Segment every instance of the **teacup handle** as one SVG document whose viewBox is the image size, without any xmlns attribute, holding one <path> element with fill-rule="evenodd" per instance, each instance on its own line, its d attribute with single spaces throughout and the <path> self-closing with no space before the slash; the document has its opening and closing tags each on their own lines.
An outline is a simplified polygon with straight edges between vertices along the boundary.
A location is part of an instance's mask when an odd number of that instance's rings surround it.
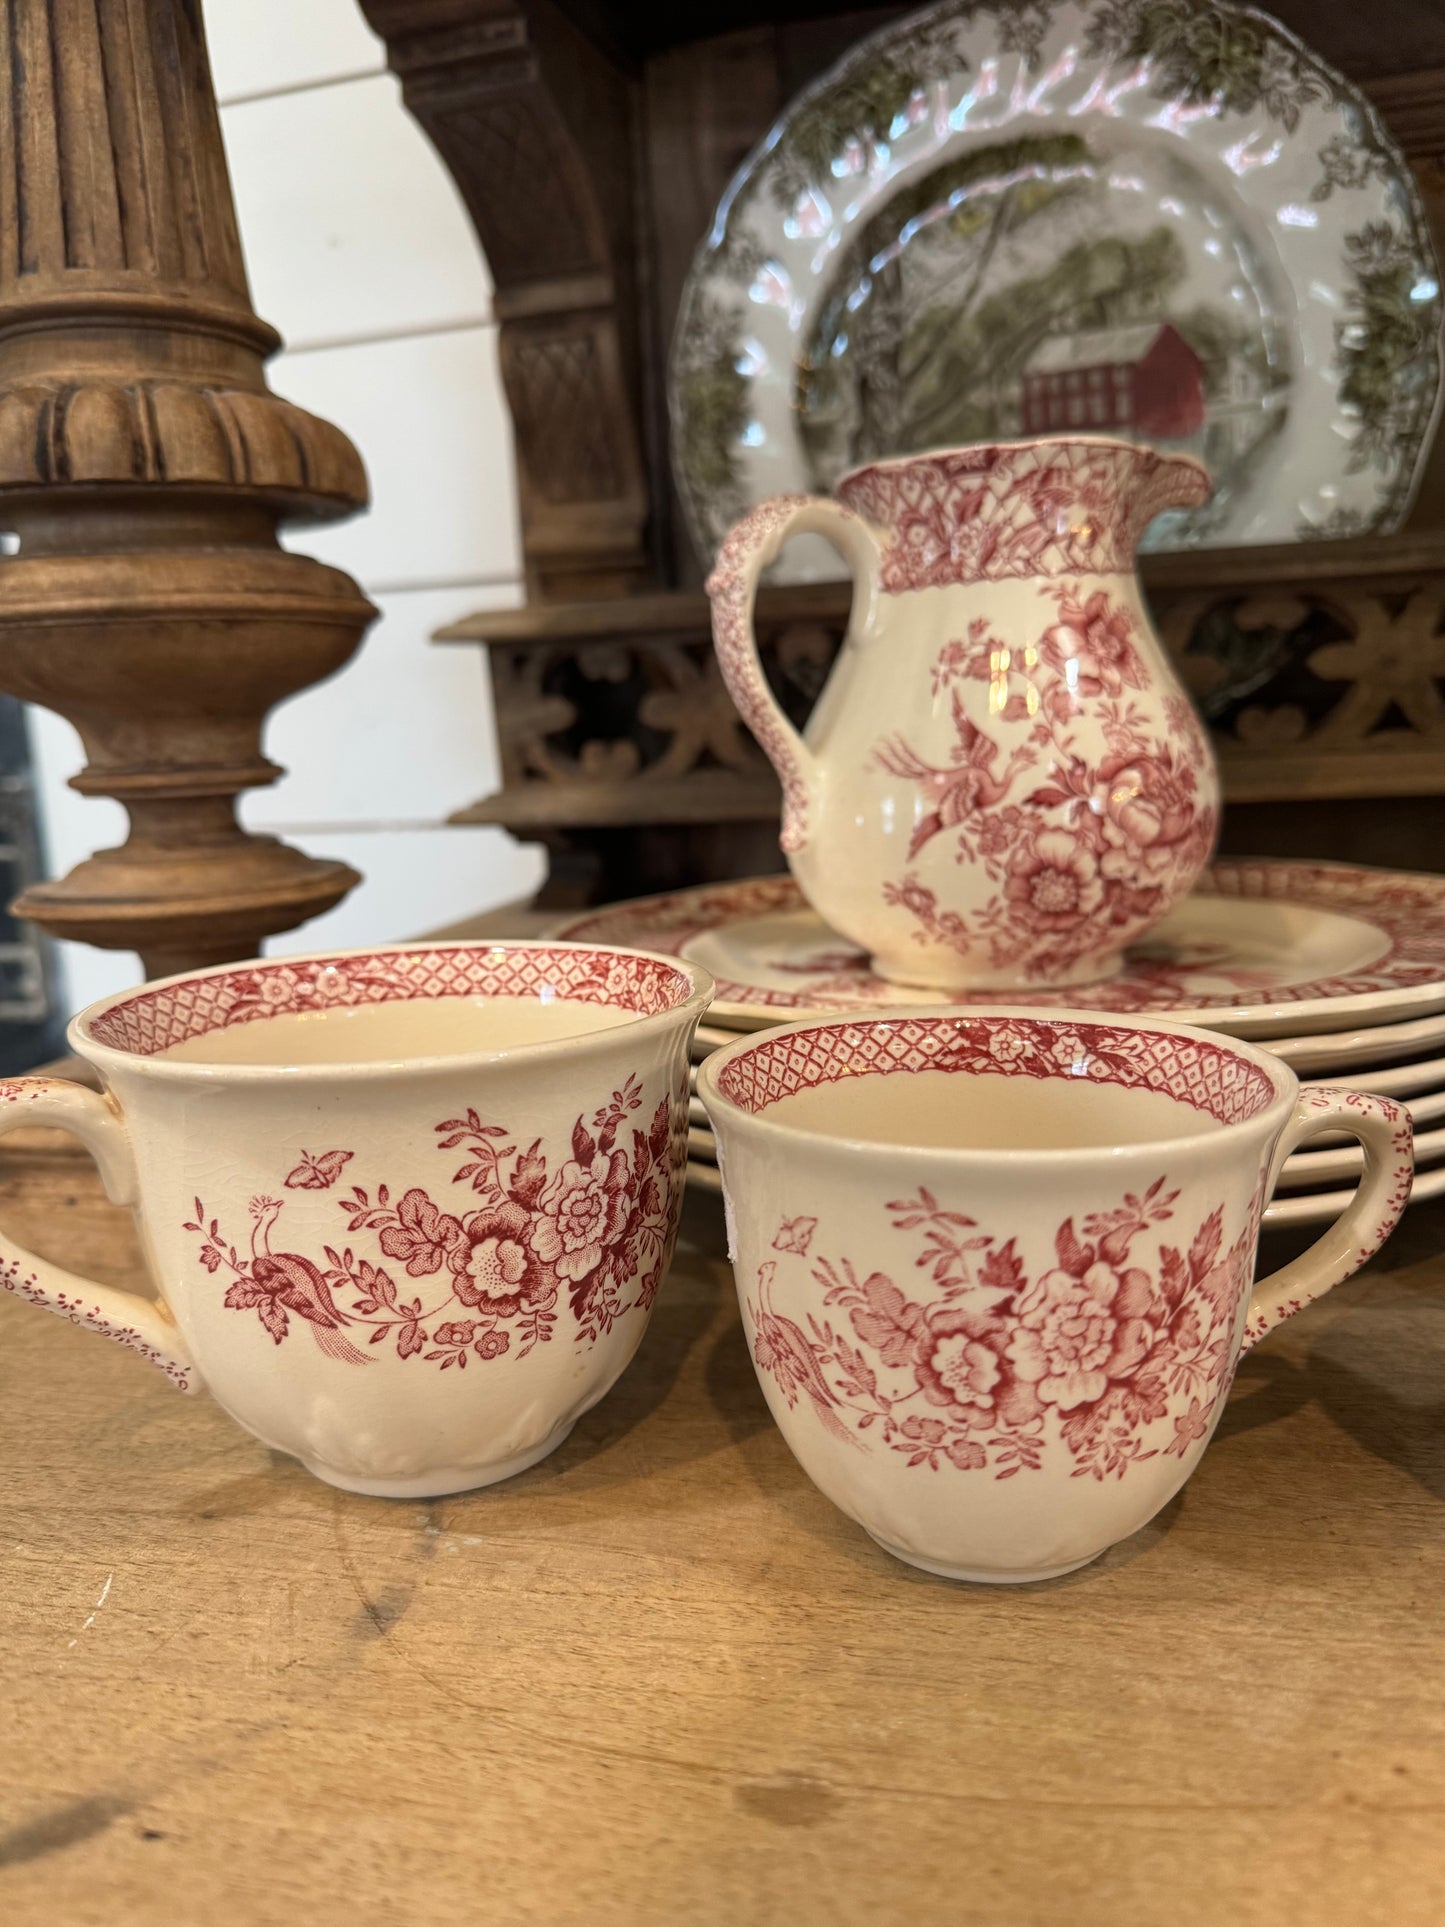
<svg viewBox="0 0 1445 1927">
<path fill-rule="evenodd" d="M 198 1389 L 194 1364 L 178 1328 L 163 1304 L 86 1279 L 25 1250 L 0 1232 L 0 1287 L 31 1303 L 128 1346 L 161 1368 L 178 1388 L 189 1393 Z M 137 1195 L 137 1174 L 126 1128 L 114 1102 L 77 1083 L 37 1077 L 0 1081 L 0 1137 L 19 1128 L 48 1125 L 75 1135 L 96 1160 L 109 1200 L 118 1205 L 134 1205 Z"/>
<path fill-rule="evenodd" d="M 783 789 L 784 805 L 780 845 L 785 852 L 799 852 L 807 843 L 811 799 L 817 780 L 817 762 L 777 701 L 763 672 L 752 618 L 759 576 L 791 534 L 813 532 L 825 536 L 851 566 L 855 582 L 854 613 L 850 626 L 856 634 L 872 627 L 881 557 L 878 540 L 868 522 L 828 497 L 793 495 L 768 499 L 743 518 L 727 536 L 706 586 L 712 602 L 714 646 L 723 678 L 736 706 L 777 773 Z"/>
<path fill-rule="evenodd" d="M 1376 1252 L 1393 1230 L 1409 1200 L 1414 1174 L 1412 1127 L 1409 1112 L 1389 1099 L 1352 1090 L 1312 1087 L 1300 1091 L 1294 1114 L 1276 1148 L 1265 1188 L 1266 1199 L 1271 1195 L 1285 1159 L 1310 1138 L 1340 1130 L 1358 1139 L 1364 1151 L 1364 1171 L 1356 1193 L 1343 1213 L 1303 1254 L 1253 1286 L 1243 1347 L 1250 1347 L 1282 1321 L 1353 1274 Z"/>
</svg>

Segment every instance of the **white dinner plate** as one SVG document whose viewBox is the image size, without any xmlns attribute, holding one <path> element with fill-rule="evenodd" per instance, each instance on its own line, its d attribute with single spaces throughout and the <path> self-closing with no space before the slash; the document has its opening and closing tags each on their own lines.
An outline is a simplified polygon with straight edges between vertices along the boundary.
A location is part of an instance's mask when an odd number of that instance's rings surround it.
<svg viewBox="0 0 1445 1927">
<path fill-rule="evenodd" d="M 1264 1214 L 1264 1224 L 1270 1228 L 1303 1227 L 1330 1222 L 1342 1213 L 1353 1195 L 1353 1187 L 1325 1192 L 1314 1192 L 1273 1199 Z M 1445 1163 L 1417 1173 L 1411 1191 L 1410 1204 L 1417 1204 L 1445 1195 Z"/>
<path fill-rule="evenodd" d="M 1306 1079 L 1305 1083 L 1325 1083 L 1343 1088 L 1366 1090 L 1380 1095 L 1410 1099 L 1413 1113 L 1416 1095 L 1438 1092 L 1445 1088 L 1445 1056 L 1413 1060 L 1409 1062 L 1349 1071 L 1319 1079 Z"/>
<path fill-rule="evenodd" d="M 1355 1031 L 1283 1038 L 1258 1038 L 1251 1041 L 1289 1064 L 1297 1074 L 1325 1073 L 1314 1081 L 1330 1082 L 1333 1071 L 1387 1065 L 1397 1059 L 1417 1056 L 1419 1052 L 1445 1043 L 1445 1012 L 1399 1024 L 1373 1026 Z M 1368 1081 L 1363 1087 L 1388 1095 L 1376 1081 Z"/>
</svg>

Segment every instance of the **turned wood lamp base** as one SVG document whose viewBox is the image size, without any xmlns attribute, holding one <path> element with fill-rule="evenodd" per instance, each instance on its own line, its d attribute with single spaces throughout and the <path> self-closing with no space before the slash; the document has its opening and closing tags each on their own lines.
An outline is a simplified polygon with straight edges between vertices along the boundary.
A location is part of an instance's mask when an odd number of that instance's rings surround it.
<svg viewBox="0 0 1445 1927">
<path fill-rule="evenodd" d="M 269 392 L 263 368 L 280 338 L 251 310 L 198 8 L 189 0 L 0 0 L 0 280 L 0 526 L 19 534 L 19 553 L 0 560 L 0 689 L 63 714 L 80 733 L 89 759 L 74 788 L 119 799 L 131 817 L 128 841 L 25 893 L 14 907 L 55 936 L 140 953 L 150 975 L 255 955 L 265 938 L 332 908 L 358 880 L 354 870 L 241 828 L 235 796 L 283 774 L 260 750 L 270 707 L 343 666 L 376 611 L 346 574 L 280 548 L 276 530 L 284 521 L 335 520 L 365 506 L 368 486 L 359 457 L 341 432 Z"/>
<path fill-rule="evenodd" d="M 148 979 L 243 959 L 258 953 L 264 937 L 308 921 L 338 904 L 361 878 L 344 862 L 310 857 L 271 837 L 252 837 L 233 824 L 232 838 L 179 850 L 158 848 L 133 835 L 123 846 L 95 853 L 58 881 L 33 887 L 14 902 L 15 913 L 38 923 L 53 936 L 107 948 L 130 948 L 138 918 L 145 918 L 139 956 Z"/>
</svg>

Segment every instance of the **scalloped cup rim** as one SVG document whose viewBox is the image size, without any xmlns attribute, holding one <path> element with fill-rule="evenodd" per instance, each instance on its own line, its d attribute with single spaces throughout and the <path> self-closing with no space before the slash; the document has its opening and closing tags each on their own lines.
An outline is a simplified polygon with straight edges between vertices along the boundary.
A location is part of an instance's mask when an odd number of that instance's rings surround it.
<svg viewBox="0 0 1445 1927">
<path fill-rule="evenodd" d="M 274 1080 L 279 1073 L 298 1084 L 364 1081 L 455 1070 L 459 1067 L 540 1062 L 553 1055 L 615 1051 L 620 1039 L 660 1030 L 706 1011 L 714 993 L 711 974 L 687 960 L 637 948 L 542 937 L 533 939 L 472 940 L 440 938 L 248 959 L 180 972 L 111 994 L 90 1004 L 71 1019 L 65 1033 L 72 1049 L 101 1068 L 123 1067 L 125 1071 L 192 1083 L 247 1083 Z M 633 958 L 658 965 L 688 988 L 673 1004 L 654 1012 L 635 1011 L 631 1023 L 526 1043 L 444 1052 L 424 1052 L 389 1059 L 287 1064 L 219 1062 L 171 1058 L 164 1051 L 149 1054 L 105 1041 L 94 1033 L 96 1024 L 134 999 L 192 983 L 260 969 L 320 967 L 446 950 L 482 953 L 533 951 L 592 952 L 600 957 Z M 626 1008 L 620 999 L 613 1005 L 599 1000 L 599 1008 Z"/>
<path fill-rule="evenodd" d="M 726 1111 L 730 1125 L 741 1130 L 756 1129 L 784 1144 L 819 1144 L 848 1157 L 870 1160 L 900 1158 L 938 1168 L 965 1156 L 971 1165 L 1016 1170 L 1022 1158 L 1056 1171 L 1099 1158 L 1099 1144 L 1051 1148 L 987 1148 L 905 1144 L 893 1140 L 826 1133 L 768 1116 L 769 1108 L 752 1112 L 722 1090 L 719 1080 L 730 1064 L 784 1035 L 851 1028 L 873 1029 L 899 1023 L 943 1020 L 953 1024 L 996 1019 L 1022 1019 L 1058 1029 L 1082 1028 L 1172 1035 L 1205 1044 L 1245 1061 L 1266 1075 L 1274 1095 L 1251 1114 L 1229 1122 L 1210 1120 L 1209 1128 L 1167 1139 L 1172 1155 L 1188 1155 L 1237 1130 L 1275 1130 L 1284 1126 L 1299 1086 L 1294 1072 L 1280 1059 L 1246 1041 L 1188 1025 L 1161 1020 L 1100 1021 L 1098 1013 L 999 1004 L 961 1010 L 955 1005 L 904 1006 L 887 1012 L 808 1019 L 743 1034 L 733 1044 L 710 1052 L 697 1066 L 697 1089 L 716 1131 L 713 1106 Z M 1149 1138 L 1107 1148 L 1117 1161 L 1158 1158 L 1158 1142 Z M 862 1074 L 886 1076 L 894 1072 L 881 1067 Z M 965 1071 L 961 1075 L 974 1078 L 981 1073 Z"/>
</svg>

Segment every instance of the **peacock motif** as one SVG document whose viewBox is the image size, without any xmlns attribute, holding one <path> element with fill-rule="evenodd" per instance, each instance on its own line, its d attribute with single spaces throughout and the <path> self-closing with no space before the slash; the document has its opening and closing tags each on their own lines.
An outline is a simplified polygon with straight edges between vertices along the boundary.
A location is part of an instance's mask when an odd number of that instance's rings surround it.
<svg viewBox="0 0 1445 1927">
<path fill-rule="evenodd" d="M 230 1310 L 254 1312 L 276 1347 L 288 1339 L 300 1319 L 323 1354 L 347 1365 L 372 1365 L 392 1349 L 401 1361 L 418 1356 L 444 1370 L 526 1353 L 553 1338 L 564 1296 L 580 1343 L 593 1343 L 624 1316 L 652 1304 L 675 1241 L 686 1114 L 679 1094 L 661 1097 L 645 1130 L 633 1120 L 643 1105 L 641 1083 L 632 1077 L 589 1120 L 579 1115 L 564 1153 L 549 1152 L 540 1139 L 520 1148 L 504 1127 L 473 1110 L 435 1125 L 439 1149 L 464 1155 L 451 1182 L 467 1186 L 474 1209 L 449 1211 L 419 1185 L 394 1195 L 386 1182 L 336 1197 L 349 1234 L 371 1233 L 392 1270 L 353 1246 L 323 1245 L 321 1259 L 272 1248 L 287 1201 L 267 1194 L 251 1198 L 249 1253 L 229 1242 L 199 1197 L 184 1229 L 200 1237 L 199 1262 L 208 1272 L 230 1276 L 222 1303 Z M 339 1149 L 302 1156 L 283 1186 L 309 1193 L 331 1190 L 355 1154 Z M 407 1282 L 435 1280 L 404 1297 Z"/>
</svg>

